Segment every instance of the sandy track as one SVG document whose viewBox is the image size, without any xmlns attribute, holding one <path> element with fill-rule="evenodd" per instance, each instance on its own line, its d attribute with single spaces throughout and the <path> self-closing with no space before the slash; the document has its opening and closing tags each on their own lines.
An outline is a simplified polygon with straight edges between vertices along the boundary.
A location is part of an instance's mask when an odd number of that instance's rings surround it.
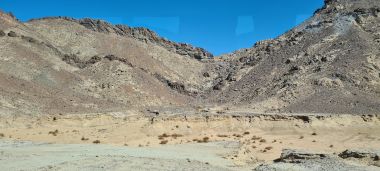
<svg viewBox="0 0 380 171">
<path fill-rule="evenodd" d="M 0 159 L 1 170 L 153 170 L 227 170 L 228 164 L 233 164 L 229 161 L 219 157 L 214 153 L 215 149 L 222 146 L 222 144 L 214 143 L 206 145 L 202 145 L 198 144 L 194 145 L 175 145 L 158 148 L 151 148 L 147 147 L 143 148 L 131 147 L 117 147 L 108 145 L 50 144 L 42 143 L 42 144 L 27 142 L 0 141 L 0 147 L 1 161 Z M 196 153 L 192 152 L 197 149 L 202 149 Z"/>
</svg>

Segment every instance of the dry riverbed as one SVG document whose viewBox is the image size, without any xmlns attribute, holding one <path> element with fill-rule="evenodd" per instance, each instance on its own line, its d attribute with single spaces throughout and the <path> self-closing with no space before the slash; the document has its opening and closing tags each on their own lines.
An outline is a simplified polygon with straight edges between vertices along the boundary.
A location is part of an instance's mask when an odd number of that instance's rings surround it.
<svg viewBox="0 0 380 171">
<path fill-rule="evenodd" d="M 152 169 L 173 170 L 183 169 L 188 170 L 219 170 L 223 169 L 232 170 L 252 169 L 261 164 L 270 163 L 279 158 L 283 149 L 304 149 L 332 154 L 336 154 L 348 149 L 367 148 L 380 149 L 380 117 L 376 115 L 371 115 L 281 114 L 224 114 L 155 116 L 137 115 L 126 115 L 117 113 L 109 114 L 57 115 L 34 117 L 21 116 L 17 117 L 2 116 L 0 123 L 0 145 L 1 165 L 12 170 L 21 170 L 26 169 L 39 170 L 43 168 L 57 170 L 61 170 L 77 168 L 108 170 L 131 168 L 146 170 Z"/>
</svg>

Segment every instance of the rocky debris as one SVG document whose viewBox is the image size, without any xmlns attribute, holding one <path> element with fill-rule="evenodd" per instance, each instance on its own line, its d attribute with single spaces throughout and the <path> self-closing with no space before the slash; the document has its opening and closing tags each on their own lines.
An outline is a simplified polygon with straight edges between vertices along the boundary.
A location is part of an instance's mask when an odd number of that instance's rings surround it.
<svg viewBox="0 0 380 171">
<path fill-rule="evenodd" d="M 192 96 L 194 96 L 198 93 L 194 92 L 188 91 L 183 83 L 172 81 L 168 79 L 167 79 L 159 74 L 156 73 L 152 75 L 161 82 L 168 86 L 170 89 L 174 90 L 179 93 L 182 94 Z"/>
<path fill-rule="evenodd" d="M 204 72 L 203 75 L 205 77 L 210 77 L 210 74 L 208 72 Z"/>
<path fill-rule="evenodd" d="M 237 81 L 236 74 L 240 68 L 233 62 L 228 62 L 222 61 L 224 62 L 210 63 L 203 75 L 205 77 L 210 77 L 211 73 L 217 76 L 213 76 L 214 78 L 211 84 L 212 84 L 211 88 L 212 89 L 208 91 L 219 91 L 223 89 L 223 88 L 236 81 Z"/>
<path fill-rule="evenodd" d="M 27 41 L 31 43 L 38 43 L 38 42 L 35 38 L 27 36 L 21 35 L 21 37 L 22 39 Z"/>
<path fill-rule="evenodd" d="M 380 160 L 380 151 L 369 150 L 365 149 L 352 149 L 354 150 L 349 149 L 339 154 L 340 157 L 344 159 L 349 158 L 370 158 L 374 160 Z"/>
<path fill-rule="evenodd" d="M 6 35 L 4 31 L 2 30 L 0 30 L 0 37 L 4 37 Z"/>
<path fill-rule="evenodd" d="M 86 64 L 84 65 L 91 65 L 96 64 L 96 63 L 101 61 L 102 59 L 102 58 L 96 55 L 92 57 L 84 63 Z"/>
<path fill-rule="evenodd" d="M 82 69 L 94 64 L 102 60 L 102 58 L 98 56 L 94 56 L 89 59 L 90 60 L 84 61 L 82 60 L 74 54 L 65 54 L 63 58 L 61 59 L 64 61 L 68 64 L 75 66 Z"/>
<path fill-rule="evenodd" d="M 111 61 L 118 61 L 127 65 L 131 67 L 133 67 L 133 66 L 127 59 L 118 57 L 114 55 L 107 55 L 103 57 L 100 57 L 96 55 L 87 60 L 83 60 L 78 57 L 77 55 L 73 54 L 64 54 L 62 60 L 64 61 L 68 64 L 75 66 L 81 69 L 82 69 L 97 63 L 101 61 L 103 58 L 108 60 Z"/>
<path fill-rule="evenodd" d="M 216 85 L 213 86 L 213 90 L 223 90 L 221 89 L 225 86 L 225 82 L 223 81 L 218 82 Z"/>
<path fill-rule="evenodd" d="M 301 150 L 284 149 L 279 159 L 276 160 L 276 162 L 295 163 L 299 163 L 303 161 L 304 160 L 320 159 L 324 159 L 328 156 L 326 154 L 320 153 L 314 153 Z"/>
<path fill-rule="evenodd" d="M 114 55 L 106 55 L 104 58 L 109 60 L 112 61 L 116 60 L 121 62 L 131 67 L 133 67 L 132 63 L 131 63 L 125 58 L 121 58 Z"/>
<path fill-rule="evenodd" d="M 285 149 L 279 159 L 275 160 L 273 164 L 263 164 L 255 168 L 254 170 L 259 171 L 285 171 L 289 170 L 310 171 L 319 171 L 323 170 L 334 171 L 349 171 L 353 170 L 362 171 L 374 171 L 380 169 L 376 166 L 364 165 L 361 163 L 353 163 L 347 162 L 340 158 L 336 156 L 328 154 L 309 152 L 301 150 L 293 150 Z"/>
<path fill-rule="evenodd" d="M 185 93 L 190 93 L 185 90 L 185 85 L 181 83 L 168 81 L 167 84 L 170 88 L 175 90 L 182 94 Z"/>
<path fill-rule="evenodd" d="M 18 37 L 18 36 L 14 31 L 10 31 L 8 34 L 9 37 Z"/>
<path fill-rule="evenodd" d="M 21 37 L 21 39 L 25 40 L 31 43 L 39 43 L 38 40 L 35 39 L 35 38 L 23 35 L 19 36 L 16 32 L 12 31 L 10 31 L 7 35 L 4 31 L 0 30 L 0 37 L 2 37 L 8 35 L 10 37 Z"/>
</svg>

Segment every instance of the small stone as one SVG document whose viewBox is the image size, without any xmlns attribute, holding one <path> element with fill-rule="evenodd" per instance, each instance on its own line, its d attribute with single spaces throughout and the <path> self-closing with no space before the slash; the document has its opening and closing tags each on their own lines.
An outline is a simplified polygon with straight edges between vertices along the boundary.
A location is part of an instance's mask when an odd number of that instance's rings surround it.
<svg viewBox="0 0 380 171">
<path fill-rule="evenodd" d="M 0 30 L 0 37 L 2 37 L 6 35 L 4 31 Z"/>
<path fill-rule="evenodd" d="M 202 74 L 204 75 L 202 76 L 206 77 L 210 77 L 210 74 L 207 72 L 206 72 Z"/>
<path fill-rule="evenodd" d="M 9 37 L 18 37 L 18 36 L 14 31 L 10 31 L 8 34 Z"/>
</svg>

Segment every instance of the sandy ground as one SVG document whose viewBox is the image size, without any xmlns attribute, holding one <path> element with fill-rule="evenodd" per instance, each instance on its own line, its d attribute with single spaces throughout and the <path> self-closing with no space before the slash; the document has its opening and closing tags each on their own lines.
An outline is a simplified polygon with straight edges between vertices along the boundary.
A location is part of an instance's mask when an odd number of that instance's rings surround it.
<svg viewBox="0 0 380 171">
<path fill-rule="evenodd" d="M 39 143 L 11 141 L 0 141 L 0 147 L 1 161 L 0 159 L 1 170 L 92 170 L 170 170 L 230 170 L 233 165 L 230 161 L 219 157 L 220 149 L 224 149 L 224 143 L 192 144 L 186 145 L 170 145 L 158 148 L 148 147 L 117 147 L 109 145 L 105 145 L 53 144 Z"/>
<path fill-rule="evenodd" d="M 1 133 L 1 165 L 12 170 L 51 168 L 58 170 L 76 168 L 81 168 L 82 164 L 84 169 L 121 169 L 134 166 L 136 170 L 149 170 L 148 168 L 160 168 L 164 170 L 181 170 L 188 166 L 190 170 L 194 169 L 217 170 L 225 169 L 234 170 L 251 169 L 263 163 L 269 163 L 278 158 L 283 149 L 304 149 L 329 153 L 338 153 L 346 149 L 361 148 L 380 149 L 380 117 L 373 115 L 362 116 L 358 115 L 241 115 L 230 114 L 185 116 L 181 115 L 149 117 L 140 115 L 129 116 L 119 114 L 110 114 L 64 115 L 33 117 L 10 117 L 2 116 L 0 123 Z M 30 141 L 35 143 L 21 143 L 19 142 Z M 104 157 L 99 164 L 99 158 Z M 148 162 L 150 166 L 143 165 Z M 28 160 L 20 160 L 21 157 Z"/>
</svg>

